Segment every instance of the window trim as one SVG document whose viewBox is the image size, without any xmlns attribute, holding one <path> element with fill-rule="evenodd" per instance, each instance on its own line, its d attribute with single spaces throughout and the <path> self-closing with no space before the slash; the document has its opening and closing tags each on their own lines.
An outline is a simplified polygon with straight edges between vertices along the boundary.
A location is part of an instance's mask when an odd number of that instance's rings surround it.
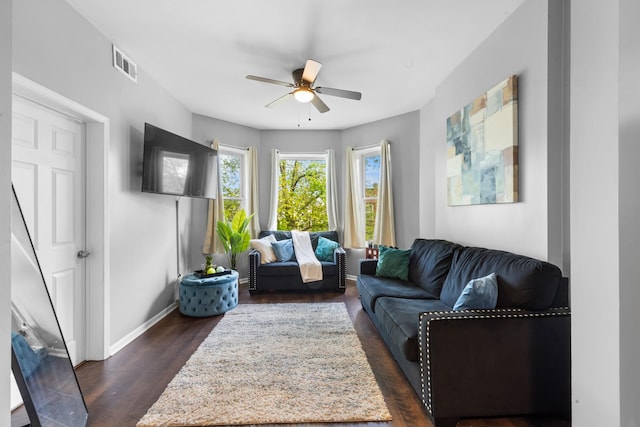
<svg viewBox="0 0 640 427">
<path fill-rule="evenodd" d="M 281 152 L 278 152 L 278 162 L 287 161 L 293 161 L 297 160 L 304 161 L 317 161 L 324 162 L 325 168 L 325 184 L 328 178 L 328 170 L 327 170 L 329 161 L 328 152 L 306 153 L 289 152 L 285 153 Z M 277 225 L 278 220 L 277 219 L 280 206 L 280 197 L 278 197 L 278 205 L 276 208 L 276 228 L 278 228 Z M 280 188 L 278 183 L 278 195 L 280 192 Z M 325 194 L 325 205 L 327 202 Z"/>
<path fill-rule="evenodd" d="M 302 160 L 306 161 L 311 160 L 325 161 L 325 165 L 327 161 L 327 153 L 285 153 L 279 152 L 279 161 L 286 160 Z"/>
<path fill-rule="evenodd" d="M 356 153 L 358 165 L 358 171 L 360 182 L 360 189 L 361 193 L 359 196 L 362 206 L 363 222 L 365 225 L 365 230 L 364 240 L 367 241 L 372 239 L 367 239 L 366 229 L 367 217 L 366 207 L 368 202 L 375 200 L 377 203 L 379 200 L 379 194 L 375 197 L 366 197 L 366 181 L 365 158 L 369 157 L 378 156 L 381 158 L 382 154 L 381 146 L 371 146 L 373 147 L 356 148 Z"/>
<path fill-rule="evenodd" d="M 218 155 L 236 156 L 240 158 L 240 198 L 232 197 L 224 197 L 224 188 L 222 188 L 222 194 L 221 196 L 223 200 L 240 200 L 240 209 L 247 209 L 248 188 L 249 182 L 249 173 L 247 165 L 248 160 L 247 149 L 228 146 L 219 143 L 218 150 Z M 223 185 L 221 181 L 221 187 Z"/>
</svg>

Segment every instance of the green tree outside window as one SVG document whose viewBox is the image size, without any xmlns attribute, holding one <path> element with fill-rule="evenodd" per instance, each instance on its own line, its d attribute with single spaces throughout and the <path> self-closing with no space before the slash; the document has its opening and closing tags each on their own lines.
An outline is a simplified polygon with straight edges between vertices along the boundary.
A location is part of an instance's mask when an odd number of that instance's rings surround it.
<svg viewBox="0 0 640 427">
<path fill-rule="evenodd" d="M 365 214 L 365 240 L 372 240 L 374 232 L 375 220 L 378 201 L 378 192 L 380 180 L 380 170 L 381 156 L 378 154 L 374 155 L 368 156 L 363 156 L 364 188 L 364 193 L 363 197 Z"/>
<path fill-rule="evenodd" d="M 280 175 L 278 202 L 278 221 L 277 226 L 279 230 L 319 231 L 328 229 L 328 223 L 326 207 L 326 161 L 320 160 L 285 159 L 280 161 L 279 167 Z"/>
</svg>

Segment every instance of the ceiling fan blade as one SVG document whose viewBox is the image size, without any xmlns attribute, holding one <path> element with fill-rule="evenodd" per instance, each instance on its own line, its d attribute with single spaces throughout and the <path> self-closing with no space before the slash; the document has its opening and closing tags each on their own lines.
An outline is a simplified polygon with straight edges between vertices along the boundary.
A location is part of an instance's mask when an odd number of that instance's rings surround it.
<svg viewBox="0 0 640 427">
<path fill-rule="evenodd" d="M 268 83 L 276 84 L 288 87 L 293 87 L 295 86 L 291 83 L 265 78 L 252 75 L 248 75 L 247 74 L 246 79 L 258 81 Z"/>
<path fill-rule="evenodd" d="M 302 76 L 302 81 L 306 82 L 310 87 L 316 79 L 322 65 L 322 64 L 316 61 L 308 59 L 306 62 L 304 70 Z"/>
<path fill-rule="evenodd" d="M 317 87 L 313 89 L 318 93 L 334 96 L 346 98 L 356 100 L 361 100 L 362 94 L 359 92 L 345 90 L 332 88 L 321 87 Z"/>
<path fill-rule="evenodd" d="M 266 105 L 265 106 L 265 107 L 270 108 L 274 107 L 292 98 L 293 98 L 293 93 L 288 93 L 273 101 Z"/>
<path fill-rule="evenodd" d="M 311 102 L 314 106 L 320 113 L 324 113 L 330 110 L 328 106 L 319 98 L 317 94 L 314 94 L 316 95 L 312 98 Z"/>
</svg>

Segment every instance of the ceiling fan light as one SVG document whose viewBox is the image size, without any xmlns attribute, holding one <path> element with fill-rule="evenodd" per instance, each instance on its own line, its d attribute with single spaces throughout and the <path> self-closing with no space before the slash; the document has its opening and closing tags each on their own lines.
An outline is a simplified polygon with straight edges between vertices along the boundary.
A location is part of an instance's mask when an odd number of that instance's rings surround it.
<svg viewBox="0 0 640 427">
<path fill-rule="evenodd" d="M 313 98 L 315 96 L 313 92 L 308 88 L 304 87 L 300 87 L 293 92 L 294 97 L 298 102 L 305 103 L 310 102 Z"/>
</svg>

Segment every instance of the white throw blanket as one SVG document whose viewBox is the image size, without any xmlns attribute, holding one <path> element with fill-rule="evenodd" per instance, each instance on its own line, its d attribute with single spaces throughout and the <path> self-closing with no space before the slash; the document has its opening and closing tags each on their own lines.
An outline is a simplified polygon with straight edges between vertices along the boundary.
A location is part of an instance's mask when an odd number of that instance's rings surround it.
<svg viewBox="0 0 640 427">
<path fill-rule="evenodd" d="M 323 279 L 322 270 L 322 266 L 316 257 L 312 247 L 310 236 L 308 232 L 291 231 L 292 240 L 294 248 L 295 255 L 298 262 L 303 283 L 318 281 Z"/>
</svg>

